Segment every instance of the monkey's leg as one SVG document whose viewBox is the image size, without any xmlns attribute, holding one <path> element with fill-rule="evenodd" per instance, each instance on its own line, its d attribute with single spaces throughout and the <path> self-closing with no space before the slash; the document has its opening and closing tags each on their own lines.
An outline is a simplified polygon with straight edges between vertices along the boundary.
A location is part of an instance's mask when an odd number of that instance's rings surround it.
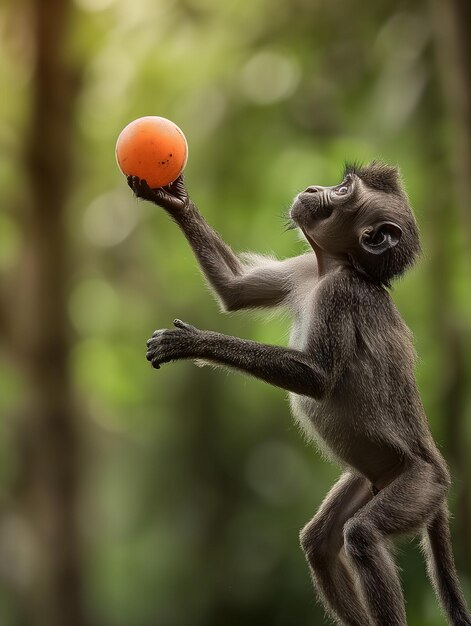
<svg viewBox="0 0 471 626">
<path fill-rule="evenodd" d="M 388 536 L 415 531 L 424 525 L 431 517 L 435 515 L 445 496 L 447 487 L 439 479 L 437 470 L 431 465 L 418 459 L 409 462 L 402 474 L 382 490 L 352 518 L 346 524 L 344 528 L 345 551 L 355 565 L 363 592 L 363 596 L 376 626 L 407 626 L 404 600 L 399 577 L 393 560 L 387 549 L 386 540 Z"/>
<path fill-rule="evenodd" d="M 435 517 L 429 521 L 423 540 L 423 545 L 427 558 L 428 573 L 443 610 L 447 616 L 450 624 L 454 626 L 471 626 L 471 614 L 468 610 L 454 561 L 448 517 L 448 508 L 445 501 Z"/>
<path fill-rule="evenodd" d="M 361 599 L 356 588 L 351 569 L 342 550 L 343 542 L 343 525 L 352 516 L 373 497 L 370 484 L 364 477 L 344 473 L 328 494 L 317 513 L 301 532 L 301 545 L 308 561 L 314 584 L 327 613 L 337 622 L 349 626 L 368 626 L 373 624 Z"/>
</svg>

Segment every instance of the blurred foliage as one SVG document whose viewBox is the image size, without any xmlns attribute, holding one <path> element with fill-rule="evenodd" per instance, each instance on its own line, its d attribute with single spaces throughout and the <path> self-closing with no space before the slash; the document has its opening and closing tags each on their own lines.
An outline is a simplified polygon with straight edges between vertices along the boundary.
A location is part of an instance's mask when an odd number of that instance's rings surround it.
<svg viewBox="0 0 471 626">
<path fill-rule="evenodd" d="M 443 390 L 445 342 L 437 333 L 436 306 L 440 298 L 465 333 L 467 354 L 471 354 L 469 277 L 471 260 L 454 198 L 450 123 L 439 87 L 428 5 L 399 1 L 258 0 L 254 2 L 199 0 L 75 0 L 66 54 L 81 73 L 81 89 L 75 114 L 73 190 L 68 200 L 67 221 L 74 264 L 69 287 L 68 311 L 75 338 L 71 359 L 83 439 L 80 517 L 86 608 L 93 623 L 114 626 L 229 626 L 243 623 L 282 626 L 323 623 L 298 542 L 298 532 L 315 511 L 339 472 L 305 443 L 292 422 L 284 392 L 244 377 L 183 362 L 152 371 L 145 359 L 145 341 L 155 328 L 166 327 L 177 316 L 198 326 L 270 343 L 286 343 L 289 321 L 285 316 L 241 315 L 222 316 L 202 280 L 184 238 L 160 210 L 134 200 L 114 161 L 114 144 L 122 127 L 137 116 L 155 114 L 173 119 L 184 131 L 190 144 L 186 179 L 191 195 L 207 219 L 236 250 L 255 250 L 284 257 L 299 253 L 304 246 L 295 233 L 283 233 L 283 218 L 294 195 L 309 184 L 335 184 L 346 159 L 366 161 L 379 158 L 399 164 L 422 230 L 425 254 L 419 266 L 394 288 L 394 298 L 415 336 L 419 355 L 418 380 L 434 433 L 447 452 Z M 21 183 L 24 136 L 29 120 L 33 57 L 26 28 L 28 4 L 0 7 L 0 271 L 6 276 L 24 253 L 15 213 L 29 192 Z M 25 390 L 12 359 L 0 354 L 0 580 L 0 622 L 5 626 L 21 625 L 21 597 L 28 586 L 29 528 L 13 505 L 18 458 L 15 449 L 15 418 Z M 417 549 L 409 542 L 402 542 L 399 554 L 411 626 L 435 626 L 443 623 Z M 454 536 L 457 560 L 469 598 L 471 569 L 463 555 L 462 537 Z M 471 443 L 469 418 L 465 442 Z M 435 272 L 445 269 L 439 284 Z M 471 412 L 468 392 L 465 416 Z M 463 476 L 455 476 L 459 491 Z"/>
</svg>

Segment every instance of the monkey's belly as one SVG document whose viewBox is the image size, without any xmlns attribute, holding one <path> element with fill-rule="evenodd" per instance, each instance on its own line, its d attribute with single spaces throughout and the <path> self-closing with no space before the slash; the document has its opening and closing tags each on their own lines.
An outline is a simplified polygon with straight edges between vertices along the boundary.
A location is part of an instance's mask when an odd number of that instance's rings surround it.
<svg viewBox="0 0 471 626">
<path fill-rule="evenodd" d="M 379 482 L 400 464 L 403 458 L 399 452 L 385 442 L 377 441 L 368 436 L 368 429 L 363 427 L 365 423 L 364 416 L 355 415 L 351 406 L 346 405 L 345 410 L 334 409 L 327 404 L 308 397 L 290 393 L 290 403 L 294 417 L 308 438 L 315 441 L 321 453 L 327 458 L 344 466 L 348 466 L 355 469 L 366 477 L 373 483 Z"/>
</svg>

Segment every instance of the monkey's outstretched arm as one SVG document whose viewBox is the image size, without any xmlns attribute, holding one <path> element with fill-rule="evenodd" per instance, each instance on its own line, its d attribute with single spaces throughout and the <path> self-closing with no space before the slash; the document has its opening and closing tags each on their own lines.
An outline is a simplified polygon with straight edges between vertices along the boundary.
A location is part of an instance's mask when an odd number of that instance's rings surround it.
<svg viewBox="0 0 471 626">
<path fill-rule="evenodd" d="M 317 299 L 314 305 L 316 310 L 305 346 L 302 350 L 281 347 L 238 338 L 211 331 L 200 330 L 179 320 L 174 321 L 175 329 L 163 329 L 155 331 L 147 343 L 147 358 L 157 370 L 162 363 L 180 359 L 200 359 L 242 371 L 274 385 L 295 393 L 320 399 L 323 395 L 333 389 L 337 381 L 350 363 L 356 347 L 355 324 L 348 308 L 343 305 L 346 295 L 339 290 L 332 293 L 326 290 Z"/>
<path fill-rule="evenodd" d="M 313 254 L 307 254 L 280 262 L 270 258 L 254 255 L 246 262 L 242 261 L 209 225 L 189 198 L 188 193 L 181 177 L 172 184 L 160 189 L 150 189 L 145 181 L 129 176 L 128 183 L 138 197 L 148 200 L 164 208 L 178 225 L 186 237 L 207 280 L 219 299 L 225 310 L 231 311 L 240 309 L 273 306 L 280 304 L 288 294 L 292 286 L 291 279 L 301 267 L 311 270 L 314 280 L 317 276 L 317 265 Z"/>
<path fill-rule="evenodd" d="M 155 331 L 148 343 L 147 358 L 157 370 L 162 363 L 185 358 L 203 359 L 213 363 L 239 370 L 276 386 L 298 394 L 319 398 L 325 393 L 328 383 L 328 375 L 313 358 L 301 351 L 260 343 L 214 332 L 200 330 L 179 320 L 174 320 L 175 329 L 164 329 Z"/>
</svg>

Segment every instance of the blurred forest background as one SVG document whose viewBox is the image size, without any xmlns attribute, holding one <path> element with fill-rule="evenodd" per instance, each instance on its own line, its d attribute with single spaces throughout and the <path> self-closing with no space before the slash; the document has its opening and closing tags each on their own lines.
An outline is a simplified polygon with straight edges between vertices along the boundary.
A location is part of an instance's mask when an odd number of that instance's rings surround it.
<svg viewBox="0 0 471 626">
<path fill-rule="evenodd" d="M 419 266 L 394 288 L 394 298 L 415 336 L 419 355 L 418 380 L 433 432 L 452 468 L 453 545 L 465 592 L 471 601 L 471 37 L 471 4 L 466 0 L 337 0 L 20 0 L 0 6 L 0 623 L 4 626 L 293 626 L 324 623 L 298 542 L 298 530 L 310 519 L 339 472 L 305 443 L 293 424 L 284 392 L 243 376 L 181 362 L 153 371 L 145 359 L 145 341 L 155 328 L 169 326 L 177 316 L 198 326 L 271 343 L 286 343 L 289 319 L 250 314 L 223 316 L 204 285 L 185 240 L 161 210 L 134 199 L 115 163 L 115 140 L 126 123 L 141 115 L 162 115 L 175 121 L 185 132 L 190 146 L 186 178 L 190 193 L 204 215 L 234 248 L 290 256 L 304 249 L 295 232 L 283 233 L 283 217 L 294 195 L 309 184 L 336 184 L 345 159 L 380 159 L 399 164 L 422 230 L 425 255 Z M 416 538 L 400 543 L 399 554 L 411 626 L 444 625 L 427 578 Z"/>
</svg>

